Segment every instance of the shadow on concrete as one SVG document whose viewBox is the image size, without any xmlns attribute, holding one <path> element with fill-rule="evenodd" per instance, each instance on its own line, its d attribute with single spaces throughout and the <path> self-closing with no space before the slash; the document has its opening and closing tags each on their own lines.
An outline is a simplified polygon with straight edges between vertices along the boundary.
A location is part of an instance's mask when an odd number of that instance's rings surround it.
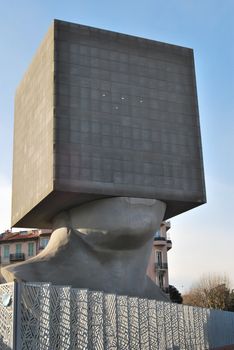
<svg viewBox="0 0 234 350">
<path fill-rule="evenodd" d="M 234 324 L 234 313 L 232 312 L 218 310 L 212 309 L 208 309 L 208 315 L 206 324 L 204 324 L 204 334 L 206 335 L 208 344 L 210 349 L 234 349 L 234 334 L 233 330 Z"/>
</svg>

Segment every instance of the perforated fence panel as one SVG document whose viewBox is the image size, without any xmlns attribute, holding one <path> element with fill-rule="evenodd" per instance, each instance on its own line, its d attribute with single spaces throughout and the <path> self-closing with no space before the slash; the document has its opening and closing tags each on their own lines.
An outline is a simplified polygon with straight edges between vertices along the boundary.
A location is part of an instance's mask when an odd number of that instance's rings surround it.
<svg viewBox="0 0 234 350">
<path fill-rule="evenodd" d="M 3 350 L 13 349 L 14 343 L 14 319 L 15 309 L 14 311 L 15 305 L 15 287 L 14 283 L 9 283 L 7 284 L 1 284 L 0 287 L 0 349 Z"/>
<path fill-rule="evenodd" d="M 13 349 L 22 350 L 95 350 L 122 350 L 127 349 L 136 350 L 167 350 L 171 349 L 192 350 L 199 350 L 211 349 L 221 346 L 234 344 L 234 313 L 212 310 L 150 300 L 91 291 L 84 289 L 74 289 L 67 286 L 56 286 L 45 283 L 32 283 L 20 284 L 17 289 L 13 283 L 0 285 L 0 350 L 7 350 Z"/>
</svg>

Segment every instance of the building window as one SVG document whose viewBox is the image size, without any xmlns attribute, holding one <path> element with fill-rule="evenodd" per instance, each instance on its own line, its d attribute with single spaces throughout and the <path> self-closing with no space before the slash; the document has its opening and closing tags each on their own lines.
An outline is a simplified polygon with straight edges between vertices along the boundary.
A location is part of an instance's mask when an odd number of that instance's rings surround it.
<svg viewBox="0 0 234 350">
<path fill-rule="evenodd" d="M 28 256 L 34 256 L 34 243 L 33 242 L 29 242 L 28 245 Z"/>
<path fill-rule="evenodd" d="M 16 244 L 16 254 L 20 254 L 21 252 L 21 246 L 23 245 L 19 244 Z"/>
<path fill-rule="evenodd" d="M 155 235 L 153 236 L 156 238 L 160 238 L 161 234 L 160 231 L 156 231 Z"/>
<path fill-rule="evenodd" d="M 163 275 L 162 273 L 159 273 L 158 280 L 159 278 L 159 286 L 162 290 L 164 286 Z"/>
<path fill-rule="evenodd" d="M 162 252 L 160 251 L 156 251 L 155 254 L 156 262 L 158 266 L 158 267 L 162 267 Z"/>
<path fill-rule="evenodd" d="M 44 249 L 47 245 L 49 241 L 49 238 L 42 238 L 40 241 L 40 249 Z"/>
<path fill-rule="evenodd" d="M 4 248 L 4 254 L 3 252 L 4 256 L 3 254 L 4 258 L 9 258 L 9 245 L 5 245 Z"/>
</svg>

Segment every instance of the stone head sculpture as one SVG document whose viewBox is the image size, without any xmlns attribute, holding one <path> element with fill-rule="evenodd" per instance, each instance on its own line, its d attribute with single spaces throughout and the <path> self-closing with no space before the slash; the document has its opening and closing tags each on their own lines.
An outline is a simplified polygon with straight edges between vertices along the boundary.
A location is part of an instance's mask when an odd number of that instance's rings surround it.
<svg viewBox="0 0 234 350">
<path fill-rule="evenodd" d="M 145 271 L 154 233 L 158 228 L 161 221 L 198 206 L 206 201 L 205 192 L 193 53 L 191 49 L 65 22 L 55 20 L 16 92 L 15 113 L 12 219 L 12 226 L 47 228 L 54 227 L 55 231 L 47 250 L 30 262 L 3 270 L 8 281 L 15 276 L 22 280 L 27 275 L 31 280 L 35 277 L 57 283 L 67 283 L 76 286 L 142 296 L 151 296 L 155 293 L 146 280 Z M 62 262 L 65 252 L 70 251 L 70 256 L 77 259 L 70 280 Z M 46 275 L 45 271 L 48 261 L 62 272 L 60 280 L 53 279 L 52 273 Z M 72 258 L 64 264 L 71 267 Z M 35 274 L 32 269 L 45 272 Z"/>
</svg>

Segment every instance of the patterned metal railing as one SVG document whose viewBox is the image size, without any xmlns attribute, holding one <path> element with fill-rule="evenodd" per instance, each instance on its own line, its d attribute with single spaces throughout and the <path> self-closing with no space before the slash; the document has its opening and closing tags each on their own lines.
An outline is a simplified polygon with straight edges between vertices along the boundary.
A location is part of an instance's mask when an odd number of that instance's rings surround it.
<svg viewBox="0 0 234 350">
<path fill-rule="evenodd" d="M 16 253 L 14 254 L 10 254 L 9 259 L 11 262 L 20 261 L 26 260 L 25 259 L 25 254 L 23 253 Z"/>
<path fill-rule="evenodd" d="M 73 289 L 67 286 L 55 286 L 45 283 L 29 283 L 25 284 L 18 284 L 17 288 L 12 284 L 0 285 L 0 349 L 35 350 L 71 350 L 75 349 L 100 350 L 128 349 L 161 350 L 175 349 L 188 350 L 209 349 L 224 345 L 234 344 L 234 313 L 218 311 L 144 299 L 90 291 L 83 289 Z M 17 299 L 17 313 L 14 307 L 14 299 Z"/>
<path fill-rule="evenodd" d="M 168 263 L 158 262 L 156 262 L 155 265 L 156 270 L 164 270 L 168 269 Z"/>
<path fill-rule="evenodd" d="M 3 350 L 9 350 L 14 348 L 14 329 L 15 323 L 14 325 L 15 305 L 15 284 L 13 283 L 9 283 L 7 284 L 1 284 L 0 287 L 0 349 Z"/>
</svg>

